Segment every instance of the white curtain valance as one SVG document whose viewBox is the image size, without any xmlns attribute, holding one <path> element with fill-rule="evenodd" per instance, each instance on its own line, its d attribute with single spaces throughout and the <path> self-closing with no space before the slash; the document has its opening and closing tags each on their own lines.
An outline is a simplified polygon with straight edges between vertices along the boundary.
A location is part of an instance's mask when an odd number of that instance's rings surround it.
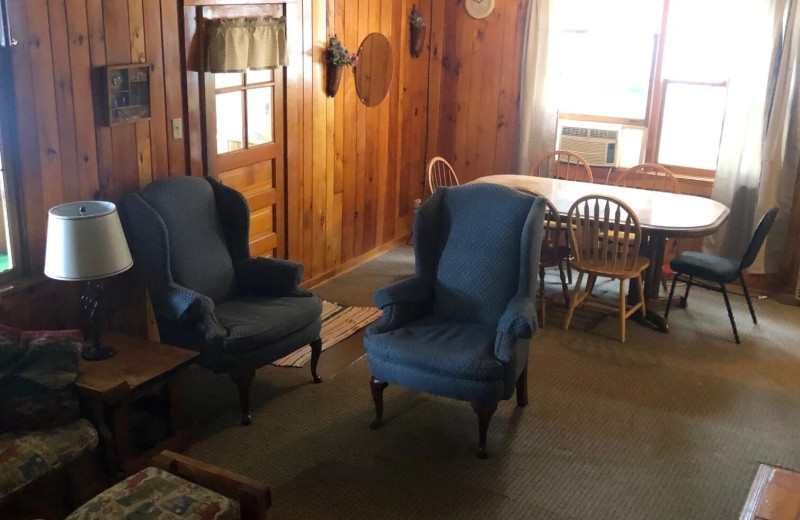
<svg viewBox="0 0 800 520">
<path fill-rule="evenodd" d="M 269 17 L 249 18 L 213 19 L 207 21 L 207 40 L 208 72 L 216 73 L 243 72 L 249 69 L 253 70 L 268 69 L 287 65 L 286 38 L 286 18 Z"/>
</svg>

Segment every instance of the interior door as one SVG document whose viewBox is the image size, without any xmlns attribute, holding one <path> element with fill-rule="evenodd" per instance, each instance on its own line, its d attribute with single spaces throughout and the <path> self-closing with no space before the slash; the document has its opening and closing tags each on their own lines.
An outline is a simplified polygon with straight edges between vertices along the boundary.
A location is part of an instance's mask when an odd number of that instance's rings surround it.
<svg viewBox="0 0 800 520">
<path fill-rule="evenodd" d="M 284 80 L 285 68 L 271 70 L 249 71 L 245 73 L 204 74 L 201 104 L 204 110 L 207 174 L 216 178 L 223 184 L 239 191 L 246 197 L 250 210 L 250 241 L 251 255 L 283 258 L 285 253 L 285 146 L 284 123 L 285 119 Z M 205 19 L 247 16 L 284 16 L 284 4 L 202 7 Z"/>
</svg>

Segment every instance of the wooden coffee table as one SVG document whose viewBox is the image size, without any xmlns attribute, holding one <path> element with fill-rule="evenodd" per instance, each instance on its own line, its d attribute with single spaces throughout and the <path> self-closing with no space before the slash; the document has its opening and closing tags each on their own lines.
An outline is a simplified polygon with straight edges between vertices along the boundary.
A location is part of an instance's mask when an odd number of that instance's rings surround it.
<svg viewBox="0 0 800 520">
<path fill-rule="evenodd" d="M 797 520 L 800 516 L 800 473 L 767 465 L 761 463 L 754 480 L 747 500 L 740 516 L 740 520 Z"/>
<path fill-rule="evenodd" d="M 178 373 L 198 356 L 197 352 L 110 332 L 104 335 L 104 343 L 115 348 L 115 355 L 106 360 L 96 361 L 80 360 L 76 388 L 104 444 L 109 468 L 114 471 L 122 470 L 126 474 L 141 470 L 153 455 L 165 449 L 181 452 L 189 443 L 188 434 L 184 431 L 185 417 L 181 409 L 181 397 Z M 167 406 L 167 437 L 145 452 L 137 452 L 134 446 L 131 429 L 131 405 L 142 397 L 153 394 L 160 394 Z"/>
</svg>

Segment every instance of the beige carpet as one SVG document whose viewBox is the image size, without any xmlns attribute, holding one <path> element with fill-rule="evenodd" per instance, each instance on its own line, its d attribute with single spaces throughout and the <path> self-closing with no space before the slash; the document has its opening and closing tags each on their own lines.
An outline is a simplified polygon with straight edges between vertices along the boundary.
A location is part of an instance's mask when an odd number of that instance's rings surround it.
<svg viewBox="0 0 800 520">
<path fill-rule="evenodd" d="M 259 371 L 253 394 L 253 426 L 239 427 L 235 393 L 227 378 L 193 368 L 186 379 L 186 407 L 193 415 L 197 442 L 186 453 L 266 482 L 273 490 L 272 519 L 396 518 L 667 519 L 724 519 L 737 517 L 759 463 L 800 469 L 800 309 L 765 300 L 755 302 L 760 324 L 752 326 L 743 298 L 732 297 L 743 343 L 734 345 L 721 295 L 693 288 L 689 309 L 676 309 L 671 317 L 672 331 L 666 336 L 631 322 L 626 345 L 617 342 L 617 318 L 583 313 L 579 326 L 564 332 L 554 305 L 548 310 L 549 324 L 533 340 L 529 369 L 530 406 L 520 411 L 511 400 L 500 404 L 489 432 L 490 460 L 478 460 L 474 455 L 478 425 L 468 404 L 389 387 L 386 392 L 386 426 L 380 431 L 368 430 L 373 413 L 365 358 L 320 385 L 312 385 L 306 372 L 268 367 Z M 363 291 L 398 275 L 396 270 L 381 276 L 375 265 L 394 265 L 398 258 L 409 259 L 407 248 L 390 253 L 336 281 L 341 291 Z M 548 274 L 548 293 L 557 294 L 556 278 Z"/>
<path fill-rule="evenodd" d="M 322 326 L 320 334 L 323 351 L 354 334 L 361 329 L 380 318 L 382 311 L 374 307 L 345 306 L 323 300 L 322 319 Z M 303 367 L 311 358 L 311 348 L 306 346 L 272 363 L 276 366 L 293 367 Z"/>
</svg>

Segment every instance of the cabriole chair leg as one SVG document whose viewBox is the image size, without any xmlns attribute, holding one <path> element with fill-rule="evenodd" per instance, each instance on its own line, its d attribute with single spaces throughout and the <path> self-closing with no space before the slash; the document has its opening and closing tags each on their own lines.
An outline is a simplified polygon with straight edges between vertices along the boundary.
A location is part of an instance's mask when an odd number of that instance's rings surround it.
<svg viewBox="0 0 800 520">
<path fill-rule="evenodd" d="M 241 425 L 245 426 L 250 425 L 252 421 L 250 413 L 250 398 L 251 388 L 255 375 L 255 371 L 252 371 L 241 374 L 231 374 L 231 378 L 237 386 L 239 396 L 241 412 Z"/>
<path fill-rule="evenodd" d="M 472 403 L 472 407 L 478 417 L 479 427 L 479 443 L 477 452 L 477 456 L 482 459 L 488 458 L 488 454 L 486 448 L 486 441 L 488 429 L 491 419 L 498 406 L 498 402 L 491 402 L 489 403 Z"/>
<path fill-rule="evenodd" d="M 317 367 L 320 357 L 322 350 L 322 341 L 320 337 L 310 343 L 311 351 L 311 372 L 314 383 L 322 383 L 322 378 L 317 375 Z"/>
<path fill-rule="evenodd" d="M 518 406 L 525 407 L 528 403 L 527 373 L 527 368 L 525 368 L 520 375 L 516 384 L 516 397 Z"/>
<path fill-rule="evenodd" d="M 370 387 L 375 407 L 376 417 L 370 425 L 370 429 L 375 430 L 379 429 L 383 425 L 382 421 L 383 409 L 383 393 L 389 382 L 379 381 L 372 377 L 370 381 Z"/>
</svg>

